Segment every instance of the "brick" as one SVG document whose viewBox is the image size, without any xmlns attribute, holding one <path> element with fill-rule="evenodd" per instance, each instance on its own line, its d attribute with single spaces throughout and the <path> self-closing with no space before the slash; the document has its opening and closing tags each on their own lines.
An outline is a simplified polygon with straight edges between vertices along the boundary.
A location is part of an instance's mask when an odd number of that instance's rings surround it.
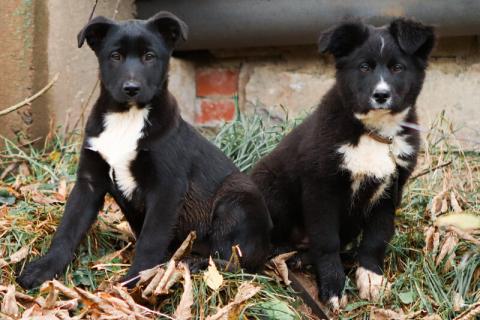
<svg viewBox="0 0 480 320">
<path fill-rule="evenodd" d="M 196 95 L 199 97 L 220 96 L 229 97 L 233 96 L 238 90 L 238 84 L 239 70 L 234 69 L 214 68 L 208 68 L 206 69 L 198 69 L 196 72 Z"/>
<path fill-rule="evenodd" d="M 209 125 L 213 125 L 218 124 L 225 121 L 232 121 L 235 117 L 235 104 L 233 99 L 223 99 L 219 100 L 205 99 L 197 99 L 197 111 L 195 121 L 198 124 Z"/>
</svg>

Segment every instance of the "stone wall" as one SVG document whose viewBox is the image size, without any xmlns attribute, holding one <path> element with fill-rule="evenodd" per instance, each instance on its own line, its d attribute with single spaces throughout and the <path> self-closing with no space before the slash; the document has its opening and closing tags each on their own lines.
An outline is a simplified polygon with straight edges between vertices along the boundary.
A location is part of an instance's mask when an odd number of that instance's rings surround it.
<svg viewBox="0 0 480 320">
<path fill-rule="evenodd" d="M 196 93 L 182 98 L 183 109 L 194 114 L 193 119 L 200 125 L 216 125 L 221 122 L 231 120 L 234 115 L 233 95 L 238 94 L 240 107 L 245 113 L 260 109 L 266 110 L 273 116 L 284 116 L 284 109 L 288 110 L 290 116 L 295 116 L 302 112 L 310 110 L 317 105 L 321 98 L 334 83 L 334 73 L 333 60 L 328 56 L 318 54 L 315 47 L 296 47 L 292 48 L 261 49 L 238 51 L 220 51 L 212 52 L 213 58 L 183 61 L 183 64 L 188 64 L 191 73 L 190 78 L 195 77 L 196 83 L 188 85 L 196 87 Z M 446 117 L 452 121 L 455 128 L 459 129 L 458 137 L 467 140 L 480 141 L 480 129 L 478 123 L 480 116 L 480 58 L 478 38 L 474 37 L 442 38 L 432 56 L 424 87 L 417 104 L 422 126 L 428 128 L 441 112 L 445 110 Z M 465 146 L 479 148 L 478 143 L 465 143 Z M 203 91 L 208 86 L 208 95 Z M 236 80 L 236 85 L 231 83 Z M 189 86 L 185 84 L 181 88 Z"/>
</svg>

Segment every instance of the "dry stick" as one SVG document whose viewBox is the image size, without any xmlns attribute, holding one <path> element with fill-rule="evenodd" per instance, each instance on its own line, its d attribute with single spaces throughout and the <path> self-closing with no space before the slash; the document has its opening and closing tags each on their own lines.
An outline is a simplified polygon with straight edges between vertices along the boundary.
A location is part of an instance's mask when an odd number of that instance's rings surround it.
<svg viewBox="0 0 480 320">
<path fill-rule="evenodd" d="M 36 93 L 30 97 L 27 98 L 21 102 L 0 111 L 0 116 L 3 116 L 12 112 L 24 106 L 29 104 L 39 97 L 52 87 L 54 83 L 58 80 L 59 74 L 58 72 L 53 78 L 46 86 Z"/>
<path fill-rule="evenodd" d="M 426 169 L 415 175 L 410 178 L 410 180 L 413 180 L 418 178 L 431 172 L 444 167 L 448 166 L 452 164 L 452 161 L 448 161 L 448 162 L 435 166 L 436 167 Z"/>
</svg>

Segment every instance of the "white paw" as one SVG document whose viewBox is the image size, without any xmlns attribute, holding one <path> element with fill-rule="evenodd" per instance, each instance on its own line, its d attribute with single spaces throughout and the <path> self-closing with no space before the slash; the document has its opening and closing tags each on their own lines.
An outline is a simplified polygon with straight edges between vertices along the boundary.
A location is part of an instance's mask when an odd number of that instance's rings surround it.
<svg viewBox="0 0 480 320">
<path fill-rule="evenodd" d="M 337 313 L 339 312 L 341 308 L 345 308 L 348 303 L 348 299 L 346 294 L 345 294 L 340 298 L 336 296 L 331 297 L 328 302 L 328 305 L 331 310 L 335 313 Z"/>
<path fill-rule="evenodd" d="M 381 296 L 383 292 L 383 296 L 388 296 L 391 289 L 391 285 L 386 278 L 381 275 L 375 273 L 360 266 L 356 271 L 356 282 L 359 293 L 360 298 L 371 301 L 377 301 Z"/>
</svg>

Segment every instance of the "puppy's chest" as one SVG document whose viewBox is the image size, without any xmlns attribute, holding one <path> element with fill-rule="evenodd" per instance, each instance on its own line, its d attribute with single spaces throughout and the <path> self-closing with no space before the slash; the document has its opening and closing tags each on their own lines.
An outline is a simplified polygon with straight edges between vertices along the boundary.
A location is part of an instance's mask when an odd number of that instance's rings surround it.
<svg viewBox="0 0 480 320">
<path fill-rule="evenodd" d="M 351 174 L 351 183 L 352 197 L 358 196 L 367 185 L 371 188 L 373 185 L 374 189 L 370 194 L 370 198 L 369 203 L 372 204 L 379 200 L 395 177 L 397 169 L 397 165 L 403 167 L 408 167 L 410 163 L 404 159 L 413 154 L 414 148 L 406 140 L 406 136 L 394 136 L 392 144 L 380 142 L 365 134 L 361 136 L 357 145 L 347 144 L 343 145 L 338 148 L 338 152 L 342 155 L 341 169 L 346 170 Z"/>
<path fill-rule="evenodd" d="M 102 157 L 110 166 L 110 177 L 117 187 L 127 199 L 131 199 L 133 193 L 137 186 L 137 183 L 131 171 L 131 165 L 137 156 L 138 141 L 143 137 L 144 129 L 147 119 L 149 110 L 147 108 L 141 109 L 132 106 L 127 112 L 117 113 L 109 113 L 104 116 L 104 129 L 100 135 L 96 137 L 90 137 L 87 142 L 87 148 L 94 151 L 98 152 Z"/>
</svg>

